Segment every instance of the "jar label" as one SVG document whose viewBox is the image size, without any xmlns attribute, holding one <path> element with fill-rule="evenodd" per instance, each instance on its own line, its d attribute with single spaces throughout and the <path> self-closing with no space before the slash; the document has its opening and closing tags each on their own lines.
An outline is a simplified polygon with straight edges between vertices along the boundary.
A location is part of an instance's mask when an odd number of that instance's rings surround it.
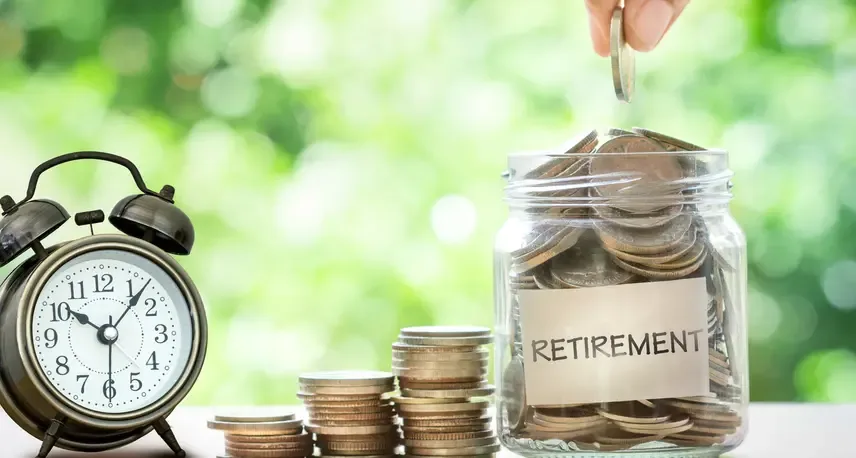
<svg viewBox="0 0 856 458">
<path fill-rule="evenodd" d="M 527 402 L 531 405 L 560 405 L 708 395 L 710 391 L 707 318 L 706 311 L 709 298 L 704 277 L 675 280 L 590 288 L 547 290 L 518 290 L 523 333 L 524 367 Z"/>
</svg>

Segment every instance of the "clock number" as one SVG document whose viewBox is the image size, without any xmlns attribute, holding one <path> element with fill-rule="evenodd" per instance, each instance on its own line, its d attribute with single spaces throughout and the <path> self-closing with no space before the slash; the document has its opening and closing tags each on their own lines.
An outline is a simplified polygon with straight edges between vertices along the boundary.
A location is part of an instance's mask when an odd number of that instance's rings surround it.
<svg viewBox="0 0 856 458">
<path fill-rule="evenodd" d="M 62 302 L 58 304 L 56 303 L 51 303 L 50 305 L 52 309 L 52 317 L 51 322 L 68 321 L 71 317 L 71 312 L 69 306 L 66 302 Z"/>
<path fill-rule="evenodd" d="M 93 276 L 95 284 L 95 293 L 114 292 L 114 288 L 112 286 L 113 279 L 112 275 L 108 274 L 102 274 L 99 281 L 99 275 L 95 275 Z M 102 289 L 101 285 L 102 281 L 104 284 Z"/>
<path fill-rule="evenodd" d="M 159 324 L 155 326 L 155 332 L 159 334 L 155 338 L 155 342 L 159 344 L 165 343 L 168 339 L 167 332 L 167 327 L 163 324 Z"/>
<path fill-rule="evenodd" d="M 83 282 L 81 281 L 76 283 L 71 281 L 67 283 L 70 289 L 70 300 L 81 299 L 86 299 L 84 292 Z M 79 292 L 79 296 L 75 293 Z"/>
<path fill-rule="evenodd" d="M 155 351 L 153 351 L 150 356 L 147 360 L 146 365 L 150 367 L 152 371 L 153 370 L 158 370 L 159 364 L 158 364 Z"/>
<path fill-rule="evenodd" d="M 141 390 L 143 385 L 141 380 L 135 377 L 140 375 L 140 373 L 136 373 L 132 372 L 131 374 L 130 372 L 130 390 L 136 392 Z"/>
<path fill-rule="evenodd" d="M 155 310 L 157 303 L 154 298 L 150 298 L 146 299 L 145 304 L 149 308 L 146 313 L 145 316 L 150 317 L 157 316 L 157 310 Z"/>
<path fill-rule="evenodd" d="M 68 366 L 68 358 L 62 355 L 57 357 L 56 361 L 57 367 L 56 372 L 60 375 L 67 375 L 70 370 Z"/>
<path fill-rule="evenodd" d="M 56 330 L 52 328 L 45 329 L 44 336 L 46 342 L 45 344 L 46 348 L 56 348 L 58 341 L 58 335 Z"/>
<path fill-rule="evenodd" d="M 129 298 L 134 296 L 133 286 L 132 283 L 132 279 L 128 279 L 130 280 L 127 280 L 129 294 L 128 295 Z"/>
<path fill-rule="evenodd" d="M 104 384 L 102 388 L 102 392 L 105 398 L 111 400 L 115 398 L 117 394 L 117 390 L 114 386 L 115 381 L 109 378 Z"/>
<path fill-rule="evenodd" d="M 89 378 L 89 375 L 79 375 L 75 378 L 78 382 L 82 380 L 83 380 L 80 391 L 81 394 L 84 394 L 86 384 Z"/>
</svg>

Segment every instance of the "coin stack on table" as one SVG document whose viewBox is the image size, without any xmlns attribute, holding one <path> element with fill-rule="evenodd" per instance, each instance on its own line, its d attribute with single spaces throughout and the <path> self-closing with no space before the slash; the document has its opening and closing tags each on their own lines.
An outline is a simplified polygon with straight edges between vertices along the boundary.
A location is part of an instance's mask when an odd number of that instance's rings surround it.
<svg viewBox="0 0 856 458">
<path fill-rule="evenodd" d="M 314 451 L 311 434 L 304 432 L 302 420 L 297 419 L 292 413 L 267 415 L 257 414 L 230 413 L 218 415 L 208 422 L 208 428 L 224 432 L 226 457 L 237 458 L 300 458 L 312 456 Z"/>
<path fill-rule="evenodd" d="M 302 374 L 299 378 L 300 388 L 299 395 L 307 411 L 307 430 L 315 435 L 316 443 L 322 457 L 357 456 L 377 458 L 394 455 L 401 438 L 393 407 L 385 394 L 395 391 L 393 375 L 385 372 L 363 371 L 334 371 Z"/>
<path fill-rule="evenodd" d="M 393 344 L 393 372 L 398 378 L 401 396 L 393 398 L 396 410 L 401 420 L 404 439 L 404 453 L 408 456 L 447 457 L 490 457 L 500 450 L 496 436 L 491 426 L 492 417 L 489 400 L 483 398 L 493 394 L 494 388 L 487 384 L 488 351 L 483 346 L 492 343 L 492 332 L 488 328 L 435 326 L 406 328 L 402 329 L 397 342 Z"/>
<path fill-rule="evenodd" d="M 682 445 L 718 445 L 741 424 L 741 415 L 732 404 L 739 404 L 742 390 L 733 365 L 735 335 L 729 320 L 739 319 L 729 283 L 736 280 L 735 261 L 715 238 L 705 217 L 687 200 L 701 185 L 693 180 L 706 174 L 705 164 L 678 154 L 655 154 L 706 150 L 699 146 L 643 128 L 611 129 L 587 132 L 562 148 L 569 156 L 558 155 L 516 178 L 511 170 L 510 194 L 518 187 L 521 195 L 579 199 L 577 208 L 541 207 L 526 209 L 533 213 L 553 215 L 548 218 L 535 218 L 522 246 L 512 253 L 506 281 L 510 298 L 512 326 L 511 363 L 504 369 L 502 401 L 510 430 L 524 438 L 574 440 L 578 446 L 592 440 L 604 448 L 623 448 L 660 439 Z M 703 397 L 560 406 L 530 406 L 525 401 L 522 324 L 518 291 L 590 288 L 696 277 L 706 278 L 709 300 L 706 307 L 710 369 L 710 394 Z"/>
</svg>

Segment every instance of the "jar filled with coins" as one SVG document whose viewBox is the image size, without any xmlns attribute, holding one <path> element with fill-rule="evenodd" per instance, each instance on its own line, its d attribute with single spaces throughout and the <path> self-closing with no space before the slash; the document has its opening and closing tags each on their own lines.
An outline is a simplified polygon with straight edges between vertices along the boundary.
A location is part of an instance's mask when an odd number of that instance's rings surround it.
<svg viewBox="0 0 856 458">
<path fill-rule="evenodd" d="M 717 456 L 740 445 L 747 427 L 748 375 L 745 308 L 746 286 L 745 236 L 728 211 L 732 176 L 726 151 L 710 150 L 647 129 L 591 131 L 554 150 L 510 154 L 505 193 L 511 213 L 496 239 L 496 317 L 497 431 L 503 445 L 519 455 L 567 454 L 573 456 Z"/>
</svg>

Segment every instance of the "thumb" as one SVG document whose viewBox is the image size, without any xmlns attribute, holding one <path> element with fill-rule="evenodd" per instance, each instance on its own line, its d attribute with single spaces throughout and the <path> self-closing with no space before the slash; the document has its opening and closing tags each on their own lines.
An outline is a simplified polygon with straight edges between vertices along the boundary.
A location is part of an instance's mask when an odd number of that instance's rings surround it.
<svg viewBox="0 0 856 458">
<path fill-rule="evenodd" d="M 645 52 L 650 51 L 658 45 L 672 24 L 690 0 L 627 0 L 625 7 L 625 32 L 626 40 L 635 50 Z"/>
</svg>

